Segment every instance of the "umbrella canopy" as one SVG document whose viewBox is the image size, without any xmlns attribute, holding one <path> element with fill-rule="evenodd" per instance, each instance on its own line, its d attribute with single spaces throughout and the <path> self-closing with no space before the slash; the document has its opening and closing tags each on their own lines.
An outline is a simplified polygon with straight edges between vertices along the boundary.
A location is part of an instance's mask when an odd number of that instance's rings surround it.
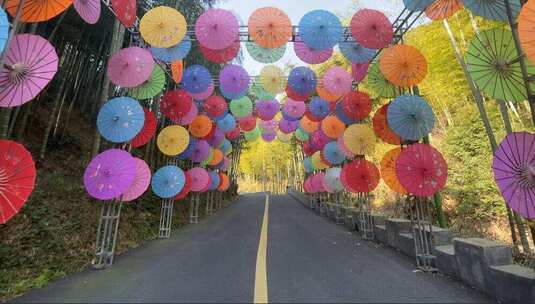
<svg viewBox="0 0 535 304">
<path fill-rule="evenodd" d="M 205 160 L 209 157 L 210 151 L 210 147 L 207 141 L 205 140 L 197 140 L 195 145 L 190 156 L 189 157 L 191 161 L 195 163 L 199 163 Z"/>
<path fill-rule="evenodd" d="M 350 92 L 352 88 L 352 78 L 350 74 L 343 68 L 338 66 L 335 66 L 328 69 L 324 74 L 322 78 L 323 82 L 323 87 L 328 91 L 333 94 L 340 96 Z"/>
<path fill-rule="evenodd" d="M 399 45 L 392 46 L 384 50 L 380 58 L 379 65 L 380 71 L 389 82 L 395 85 L 405 87 L 411 87 L 420 83 L 425 77 L 427 73 L 427 61 L 423 55 L 415 48 L 411 46 L 403 44 L 397 44 Z"/>
<path fill-rule="evenodd" d="M 22 145 L 10 140 L 0 140 L 0 224 L 4 224 L 20 210 L 31 194 L 35 186 L 36 172 L 35 164 L 30 153 Z"/>
<path fill-rule="evenodd" d="M 157 145 L 160 151 L 164 154 L 170 156 L 175 156 L 186 150 L 188 146 L 189 142 L 189 134 L 187 130 L 183 127 L 178 125 L 173 125 L 165 128 L 160 132 L 157 138 Z"/>
<path fill-rule="evenodd" d="M 329 102 L 336 102 L 339 100 L 340 96 L 332 93 L 319 84 L 316 88 L 316 92 L 318 96 L 325 100 Z"/>
<path fill-rule="evenodd" d="M 180 168 L 176 166 L 169 165 L 159 168 L 155 173 L 152 179 L 151 185 L 153 193 L 161 198 L 171 198 L 176 196 L 181 191 L 184 186 L 185 182 L 185 176 L 184 172 Z"/>
<path fill-rule="evenodd" d="M 192 135 L 198 138 L 201 138 L 206 136 L 210 133 L 212 126 L 211 120 L 208 116 L 204 115 L 200 115 L 196 116 L 194 120 L 189 124 L 189 130 Z"/>
<path fill-rule="evenodd" d="M 435 1 L 436 0 L 403 0 L 404 4 L 406 8 L 407 9 L 411 11 L 422 11 L 426 9 L 429 5 Z"/>
<path fill-rule="evenodd" d="M 338 165 L 342 163 L 345 159 L 345 154 L 339 149 L 336 141 L 332 141 L 334 142 L 330 142 L 323 147 L 322 152 L 322 156 L 332 164 L 334 165 Z"/>
<path fill-rule="evenodd" d="M 232 45 L 236 41 L 238 40 L 239 30 L 239 23 L 235 16 L 229 11 L 221 9 L 209 9 L 202 14 L 197 20 L 195 27 L 195 34 L 200 44 L 208 48 L 217 50 L 224 49 Z"/>
<path fill-rule="evenodd" d="M 166 117 L 175 122 L 187 115 L 194 106 L 193 104 L 193 100 L 189 94 L 185 90 L 177 90 L 167 91 L 162 98 L 160 104 L 160 112 Z"/>
<path fill-rule="evenodd" d="M 325 175 L 325 181 L 329 188 L 333 190 L 334 192 L 338 192 L 343 191 L 344 188 L 340 180 L 340 177 L 342 169 L 337 167 L 333 167 L 326 170 Z"/>
<path fill-rule="evenodd" d="M 224 157 L 223 153 L 220 149 L 214 148 L 213 151 L 214 156 L 213 157 L 212 161 L 208 164 L 211 166 L 215 166 L 219 164 L 223 161 Z"/>
<path fill-rule="evenodd" d="M 71 6 L 74 0 L 24 0 L 20 16 L 20 21 L 28 23 L 33 22 L 40 22 L 47 21 L 62 13 L 64 11 Z M 14 18 L 17 14 L 21 0 L 7 0 L 4 4 L 7 11 Z"/>
<path fill-rule="evenodd" d="M 440 152 L 428 144 L 413 144 L 401 151 L 396 163 L 396 173 L 401 185 L 406 189 L 408 193 L 418 196 L 430 196 L 441 190 L 445 185 L 447 178 L 447 164 Z"/>
<path fill-rule="evenodd" d="M 266 133 L 262 133 L 261 135 L 262 139 L 266 142 L 271 142 L 275 140 L 277 135 L 277 133 L 275 132 L 270 132 Z"/>
<path fill-rule="evenodd" d="M 183 74 L 182 84 L 184 89 L 188 92 L 193 93 L 201 93 L 206 91 L 209 87 L 212 82 L 211 76 L 209 70 L 205 67 L 201 65 L 192 65 L 187 67 Z"/>
<path fill-rule="evenodd" d="M 229 93 L 237 93 L 249 90 L 250 79 L 248 73 L 242 66 L 238 65 L 229 64 L 224 67 L 221 71 L 219 75 L 219 80 L 221 89 Z"/>
<path fill-rule="evenodd" d="M 388 107 L 387 112 L 387 118 L 388 126 L 398 135 L 403 139 L 408 140 L 418 140 L 429 134 L 433 129 L 435 121 L 435 117 L 432 109 L 424 99 L 415 95 L 401 95 L 392 101 Z"/>
<path fill-rule="evenodd" d="M 447 18 L 453 15 L 463 7 L 463 4 L 461 0 L 437 0 L 429 5 L 425 10 L 426 16 L 433 20 L 442 20 Z"/>
<path fill-rule="evenodd" d="M 151 54 L 148 50 L 138 47 L 129 47 L 116 51 L 108 61 L 107 72 L 108 76 L 113 83 L 119 86 L 127 88 L 137 87 L 147 81 L 151 75 L 155 64 Z"/>
<path fill-rule="evenodd" d="M 366 160 L 362 159 L 357 159 L 343 166 L 341 174 L 349 187 L 349 191 L 356 193 L 368 193 L 372 191 L 377 187 L 380 180 L 380 175 L 379 171 L 376 166 L 372 163 Z"/>
<path fill-rule="evenodd" d="M 220 178 L 219 174 L 215 171 L 210 171 L 209 173 L 211 181 L 211 183 L 209 189 L 210 190 L 217 190 L 218 187 L 221 181 Z"/>
<path fill-rule="evenodd" d="M 236 58 L 240 50 L 241 45 L 239 41 L 236 41 L 228 47 L 223 49 L 218 50 L 210 49 L 201 45 L 200 50 L 202 54 L 208 61 L 219 64 L 227 63 L 231 61 Z"/>
<path fill-rule="evenodd" d="M 260 73 L 260 81 L 263 89 L 267 92 L 275 95 L 284 92 L 287 82 L 284 72 L 282 69 L 274 65 L 268 65 L 263 67 Z"/>
<path fill-rule="evenodd" d="M 346 116 L 343 111 L 343 106 L 342 102 L 337 102 L 336 104 L 335 113 L 336 115 L 344 124 L 349 125 L 357 122 L 357 121 Z"/>
<path fill-rule="evenodd" d="M 291 133 L 287 134 L 284 133 L 279 131 L 278 133 L 277 131 L 277 138 L 280 142 L 285 143 L 290 143 L 293 136 Z"/>
<path fill-rule="evenodd" d="M 171 71 L 173 80 L 178 84 L 179 83 L 182 81 L 183 73 L 183 61 L 181 60 L 176 60 L 178 61 L 173 61 L 171 64 Z"/>
<path fill-rule="evenodd" d="M 264 120 L 269 120 L 273 119 L 280 109 L 280 105 L 278 101 L 276 100 L 258 100 L 255 105 L 257 114 L 260 119 Z"/>
<path fill-rule="evenodd" d="M 283 113 L 291 118 L 298 119 L 300 119 L 304 114 L 306 110 L 306 106 L 304 102 L 292 100 L 291 98 L 286 98 L 285 103 L 283 107 Z"/>
<path fill-rule="evenodd" d="M 182 40 L 182 41 L 177 44 L 170 47 L 164 48 L 151 47 L 150 50 L 153 56 L 161 61 L 169 63 L 175 61 L 183 59 L 188 55 L 191 49 L 191 45 L 192 45 L 190 37 L 186 35 Z"/>
<path fill-rule="evenodd" d="M 527 98 L 527 94 L 522 75 L 520 64 L 516 59 L 518 57 L 511 31 L 501 28 L 497 28 L 482 32 L 475 37 L 470 44 L 466 57 L 469 71 L 474 81 L 483 92 L 496 99 L 511 101 L 521 101 Z M 528 72 L 535 73 L 535 69 L 532 65 L 528 65 Z"/>
<path fill-rule="evenodd" d="M 528 58 L 532 62 L 530 63 L 535 63 L 535 6 L 535 2 L 529 0 L 522 8 L 518 17 L 518 32 L 521 45 L 522 49 Z M 513 1 L 509 1 L 510 3 Z"/>
<path fill-rule="evenodd" d="M 306 95 L 311 93 L 315 90 L 317 83 L 317 79 L 315 73 L 310 68 L 306 67 L 295 67 L 290 73 L 288 80 L 288 85 L 290 89 L 301 95 Z"/>
<path fill-rule="evenodd" d="M 350 41 L 340 42 L 339 48 L 343 56 L 347 59 L 353 63 L 366 63 L 370 61 L 376 55 L 376 50 L 363 47 L 355 41 L 351 40 Z"/>
<path fill-rule="evenodd" d="M 58 57 L 52 45 L 45 39 L 36 35 L 26 34 L 14 35 L 9 47 L 5 53 L 4 64 L 0 72 L 0 107 L 12 107 L 19 106 L 28 102 L 37 96 L 56 74 L 58 66 Z"/>
<path fill-rule="evenodd" d="M 464 6 L 468 9 L 475 15 L 488 19 L 507 21 L 508 19 L 505 1 L 500 0 L 463 0 Z M 520 0 L 509 0 L 511 11 L 513 18 L 516 18 L 521 8 Z"/>
<path fill-rule="evenodd" d="M 386 153 L 383 157 L 380 164 L 381 170 L 381 175 L 383 180 L 388 187 L 393 191 L 400 194 L 407 194 L 407 192 L 400 182 L 397 176 L 396 169 L 397 160 L 401 152 L 401 148 L 394 148 Z"/>
<path fill-rule="evenodd" d="M 149 99 L 154 97 L 163 91 L 166 82 L 166 78 L 165 73 L 159 65 L 154 65 L 154 67 L 151 76 L 144 82 L 140 85 L 134 88 L 128 89 L 128 95 L 131 97 L 142 100 L 143 99 Z"/>
<path fill-rule="evenodd" d="M 118 198 L 130 188 L 134 181 L 137 173 L 137 165 L 135 159 L 126 151 L 118 149 L 110 149 L 99 154 L 90 162 L 85 171 L 84 176 L 84 185 L 87 191 L 90 196 L 100 200 L 108 200 Z"/>
<path fill-rule="evenodd" d="M 352 69 L 352 76 L 355 81 L 359 82 L 363 80 L 366 76 L 368 73 L 369 65 L 371 64 L 367 63 L 354 63 L 351 65 Z"/>
<path fill-rule="evenodd" d="M 191 189 L 192 192 L 202 192 L 210 183 L 210 177 L 208 172 L 205 168 L 196 167 L 189 170 L 188 173 L 191 178 L 192 182 Z"/>
<path fill-rule="evenodd" d="M 255 127 L 252 131 L 244 132 L 244 136 L 247 141 L 252 142 L 256 140 L 260 137 L 261 133 L 261 131 L 259 127 Z"/>
<path fill-rule="evenodd" d="M 225 134 L 228 139 L 233 141 L 237 139 L 240 135 L 241 134 L 240 131 L 239 127 L 236 127 L 235 129 L 229 132 L 225 133 Z"/>
<path fill-rule="evenodd" d="M 298 126 L 298 121 L 290 121 L 283 118 L 279 122 L 279 130 L 284 134 L 290 134 L 296 130 Z"/>
<path fill-rule="evenodd" d="M 99 0 L 74 0 L 74 7 L 80 16 L 86 23 L 90 24 L 94 24 L 98 22 L 100 16 L 101 10 L 101 5 Z"/>
<path fill-rule="evenodd" d="M 309 141 L 312 146 L 315 150 L 319 150 L 323 149 L 325 145 L 332 141 L 331 140 L 331 139 L 324 134 L 320 129 L 317 130 L 311 133 L 311 136 Z"/>
<path fill-rule="evenodd" d="M 351 20 L 350 27 L 353 38 L 363 47 L 371 49 L 380 49 L 389 45 L 393 38 L 393 30 L 392 25 L 386 16 L 380 11 L 369 9 L 362 9 L 355 13 Z"/>
<path fill-rule="evenodd" d="M 3 52 L 5 48 L 9 35 L 9 31 L 10 25 L 8 20 L 7 13 L 1 7 L 0 9 L 0 52 Z"/>
<path fill-rule="evenodd" d="M 506 136 L 497 149 L 494 154 L 493 165 L 494 178 L 497 185 L 508 206 L 516 212 L 528 219 L 535 219 L 535 135 L 525 132 L 515 132 Z"/>
<path fill-rule="evenodd" d="M 297 57 L 302 61 L 309 64 L 319 64 L 325 62 L 332 57 L 333 52 L 333 48 L 330 48 L 322 50 L 317 50 L 312 48 L 305 44 L 299 36 L 296 36 L 294 44 L 294 51 Z"/>
<path fill-rule="evenodd" d="M 147 144 L 150 140 L 155 134 L 157 127 L 157 121 L 153 113 L 147 108 L 143 108 L 144 114 L 144 122 L 143 127 L 139 133 L 131 140 L 131 144 L 133 148 L 137 148 Z"/>
<path fill-rule="evenodd" d="M 116 97 L 105 103 L 101 108 L 97 116 L 97 127 L 101 135 L 107 140 L 116 143 L 120 143 L 128 141 L 134 138 L 143 128 L 145 119 L 145 114 L 139 102 L 134 99 L 127 97 Z"/>
<path fill-rule="evenodd" d="M 227 113 L 228 109 L 228 106 L 226 101 L 223 97 L 215 95 L 210 97 L 203 103 L 203 108 L 208 115 L 214 117 L 218 117 L 223 115 Z"/>
<path fill-rule="evenodd" d="M 179 201 L 183 199 L 190 193 L 191 187 L 191 176 L 190 178 L 188 171 L 184 172 L 185 178 L 184 187 L 183 185 L 182 189 L 174 198 L 175 201 Z"/>
<path fill-rule="evenodd" d="M 385 142 L 389 144 L 396 145 L 400 145 L 401 141 L 400 137 L 388 126 L 387 117 L 388 104 L 385 104 L 378 109 L 375 114 L 372 120 L 373 125 L 373 129 L 377 137 L 378 137 Z"/>
<path fill-rule="evenodd" d="M 343 135 L 343 134 L 345 130 L 345 125 L 340 119 L 333 115 L 330 115 L 323 119 L 321 123 L 321 129 L 324 134 L 329 137 L 333 139 L 336 139 Z"/>
<path fill-rule="evenodd" d="M 249 16 L 248 25 L 249 34 L 254 41 L 263 48 L 278 48 L 286 44 L 292 36 L 292 26 L 291 21 L 287 15 L 280 9 L 273 7 L 264 7 L 256 10 Z"/>
<path fill-rule="evenodd" d="M 329 106 L 328 102 L 327 102 L 319 97 L 315 96 L 315 98 L 314 96 L 309 104 L 309 110 L 311 114 L 315 116 L 320 118 L 320 120 L 327 116 L 330 112 Z"/>
<path fill-rule="evenodd" d="M 309 134 L 302 129 L 301 128 L 297 128 L 295 132 L 295 135 L 296 139 L 302 142 L 305 142 L 309 140 L 310 139 Z"/>
<path fill-rule="evenodd" d="M 286 51 L 286 45 L 276 48 L 265 48 L 255 43 L 255 42 L 250 41 L 245 43 L 246 48 L 250 56 L 256 61 L 267 64 L 275 62 L 281 59 L 284 55 Z"/>
<path fill-rule="evenodd" d="M 375 93 L 381 97 L 388 98 L 393 98 L 397 96 L 400 90 L 396 88 L 396 86 L 389 82 L 380 71 L 378 62 L 375 62 L 370 65 L 367 78 L 367 84 Z"/>
<path fill-rule="evenodd" d="M 376 139 L 372 129 L 370 126 L 362 124 L 353 124 L 346 128 L 343 134 L 343 140 L 346 148 L 352 153 L 358 155 L 368 155 L 374 152 L 376 143 Z"/>
<path fill-rule="evenodd" d="M 215 87 L 215 86 L 212 80 L 210 84 L 208 87 L 204 92 L 198 93 L 189 93 L 189 94 L 194 100 L 201 101 L 208 99 L 213 94 Z"/>
<path fill-rule="evenodd" d="M 253 109 L 253 105 L 251 100 L 246 96 L 243 97 L 239 99 L 233 100 L 230 103 L 230 111 L 235 117 L 240 118 L 246 117 L 250 115 L 251 115 Z"/>
<path fill-rule="evenodd" d="M 311 157 L 311 161 L 314 168 L 318 170 L 323 170 L 329 168 L 329 165 L 322 161 L 321 156 L 321 152 L 319 151 L 317 151 L 313 153 Z"/>
<path fill-rule="evenodd" d="M 236 121 L 234 117 L 230 114 L 226 114 L 223 118 L 217 121 L 217 125 L 222 131 L 226 133 L 231 131 L 236 128 Z"/>
<path fill-rule="evenodd" d="M 215 148 L 219 147 L 220 144 L 222 144 L 225 138 L 225 135 L 223 131 L 219 128 L 215 128 L 214 134 L 213 135 L 208 141 L 208 142 L 210 146 Z"/>
<path fill-rule="evenodd" d="M 179 160 L 184 160 L 190 158 L 194 151 L 196 147 L 198 140 L 194 137 L 190 135 L 189 138 L 189 142 L 187 148 L 182 152 L 178 155 L 175 157 Z"/>
<path fill-rule="evenodd" d="M 230 185 L 230 181 L 229 177 L 225 174 L 221 172 L 219 172 L 221 178 L 221 182 L 219 188 L 218 186 L 218 191 L 227 191 Z"/>
<path fill-rule="evenodd" d="M 194 104 L 193 104 L 189 112 L 184 116 L 176 121 L 179 125 L 185 126 L 191 124 L 198 114 L 198 109 L 196 105 Z"/>
<path fill-rule="evenodd" d="M 140 25 L 139 27 L 140 33 L 143 39 L 152 46 L 162 48 L 169 48 L 179 43 L 185 37 L 187 29 L 187 23 L 185 17 L 177 10 L 173 8 L 165 6 L 159 6 L 154 8 L 153 8 L 145 13 L 140 21 Z"/>
<path fill-rule="evenodd" d="M 358 121 L 363 120 L 370 114 L 371 110 L 371 99 L 366 93 L 357 91 L 352 91 L 344 96 L 341 102 L 341 108 L 345 116 L 350 119 Z"/>
<path fill-rule="evenodd" d="M 305 14 L 299 22 L 299 35 L 305 44 L 314 49 L 321 50 L 330 49 L 336 45 L 341 37 L 343 32 L 343 29 L 338 17 L 330 12 L 323 10 L 314 10 Z"/>
<path fill-rule="evenodd" d="M 112 8 L 120 22 L 127 28 L 132 27 L 136 20 L 137 8 L 137 4 L 136 0 L 112 0 L 111 2 Z"/>
<path fill-rule="evenodd" d="M 150 184 L 151 178 L 151 171 L 147 164 L 142 159 L 138 158 L 134 158 L 136 165 L 136 174 L 134 179 L 131 185 L 121 196 L 121 201 L 126 202 L 132 201 L 136 199 L 142 195 L 148 188 Z"/>
<path fill-rule="evenodd" d="M 306 116 L 304 116 L 300 121 L 300 126 L 303 130 L 304 131 L 308 133 L 311 133 L 317 130 L 318 130 L 319 124 L 320 123 L 312 121 Z"/>
</svg>

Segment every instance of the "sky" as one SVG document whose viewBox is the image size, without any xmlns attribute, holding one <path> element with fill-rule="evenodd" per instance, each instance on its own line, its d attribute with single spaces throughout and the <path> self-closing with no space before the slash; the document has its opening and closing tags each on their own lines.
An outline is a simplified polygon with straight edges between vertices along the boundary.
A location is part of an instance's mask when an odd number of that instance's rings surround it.
<svg viewBox="0 0 535 304">
<path fill-rule="evenodd" d="M 395 19 L 402 9 L 402 1 L 398 0 L 361 0 L 357 1 L 351 0 L 221 0 L 217 7 L 233 11 L 240 17 L 240 21 L 245 24 L 253 11 L 259 8 L 269 6 L 276 7 L 282 10 L 288 15 L 291 20 L 293 25 L 297 25 L 302 16 L 310 11 L 318 9 L 328 10 L 343 19 L 348 19 L 355 13 L 354 3 L 358 1 L 359 7 L 366 8 L 376 9 L 385 13 L 391 19 Z M 265 64 L 257 62 L 251 58 L 242 43 L 244 60 L 243 65 L 251 75 L 258 75 Z M 293 49 L 293 45 L 288 43 L 285 56 L 274 64 L 282 68 L 287 64 L 306 65 L 295 56 Z"/>
</svg>

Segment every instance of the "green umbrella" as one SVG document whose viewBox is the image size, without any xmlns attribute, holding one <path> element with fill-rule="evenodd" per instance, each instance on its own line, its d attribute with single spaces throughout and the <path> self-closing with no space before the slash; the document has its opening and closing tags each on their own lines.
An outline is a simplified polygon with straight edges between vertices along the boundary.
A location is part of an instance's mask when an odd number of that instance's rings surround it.
<svg viewBox="0 0 535 304">
<path fill-rule="evenodd" d="M 511 101 L 521 101 L 527 99 L 527 93 L 522 75 L 520 64 L 517 59 L 518 55 L 514 43 L 512 33 L 504 28 L 496 28 L 482 32 L 474 38 L 471 42 L 466 55 L 468 70 L 474 81 L 482 91 L 491 97 L 502 100 Z M 528 64 L 528 74 L 535 74 L 534 67 Z"/>
<path fill-rule="evenodd" d="M 165 84 L 166 80 L 165 73 L 159 65 L 155 64 L 152 72 L 150 78 L 139 86 L 128 90 L 127 94 L 131 97 L 142 100 L 143 99 L 148 99 L 153 97 L 157 95 L 163 91 Z"/>
<path fill-rule="evenodd" d="M 283 47 L 273 49 L 269 48 L 264 48 L 253 42 L 246 42 L 246 48 L 251 57 L 255 60 L 262 63 L 274 63 L 282 58 L 286 50 L 286 45 L 281 46 Z"/>
<path fill-rule="evenodd" d="M 244 97 L 234 100 L 233 99 L 230 103 L 230 110 L 232 114 L 233 115 L 237 118 L 240 118 L 248 116 L 252 113 L 253 107 L 252 101 L 251 101 L 249 97 L 245 96 Z"/>
<path fill-rule="evenodd" d="M 387 80 L 380 71 L 378 61 L 374 61 L 370 66 L 368 71 L 367 82 L 368 86 L 376 93 L 381 97 L 388 98 L 395 98 L 401 90 Z"/>
<path fill-rule="evenodd" d="M 297 128 L 295 132 L 295 135 L 296 139 L 302 142 L 308 141 L 310 137 L 308 133 L 307 133 L 300 128 Z"/>
<path fill-rule="evenodd" d="M 246 140 L 251 142 L 256 140 L 260 137 L 261 133 L 261 131 L 259 127 L 257 126 L 256 128 L 251 131 L 248 132 L 244 132 L 244 136 Z"/>
<path fill-rule="evenodd" d="M 252 87 L 252 91 L 256 98 L 260 100 L 268 100 L 276 98 L 265 90 L 263 88 L 261 85 L 261 84 L 255 82 Z"/>
</svg>

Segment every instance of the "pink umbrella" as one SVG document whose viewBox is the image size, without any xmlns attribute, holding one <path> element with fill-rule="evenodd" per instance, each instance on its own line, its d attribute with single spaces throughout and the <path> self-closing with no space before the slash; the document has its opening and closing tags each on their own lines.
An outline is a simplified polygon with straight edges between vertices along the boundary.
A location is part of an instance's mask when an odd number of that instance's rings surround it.
<svg viewBox="0 0 535 304">
<path fill-rule="evenodd" d="M 209 190 L 210 190 L 212 181 L 212 177 L 210 175 L 208 171 L 207 170 L 208 174 L 208 181 L 206 185 L 200 192 L 203 193 Z"/>
<path fill-rule="evenodd" d="M 352 66 L 352 76 L 355 81 L 359 82 L 363 80 L 366 76 L 367 75 L 370 63 L 353 63 Z"/>
<path fill-rule="evenodd" d="M 278 124 L 276 120 L 272 119 L 273 120 L 266 120 L 268 121 L 261 120 L 259 124 L 260 128 L 265 132 L 269 132 L 271 133 L 276 132 Z"/>
<path fill-rule="evenodd" d="M 142 159 L 138 158 L 134 158 L 136 165 L 136 175 L 132 184 L 121 197 L 122 202 L 128 202 L 136 199 L 139 197 L 147 190 L 151 180 L 151 171 L 147 164 Z"/>
<path fill-rule="evenodd" d="M 36 35 L 24 34 L 15 35 L 6 53 L 3 67 L 0 72 L 0 107 L 10 107 L 19 106 L 31 100 L 39 94 L 43 88 L 47 85 L 57 72 L 58 64 L 58 57 L 52 45 L 45 39 Z"/>
<path fill-rule="evenodd" d="M 194 119 L 198 116 L 198 109 L 196 105 L 194 104 L 193 104 L 189 112 L 184 116 L 180 118 L 179 118 L 177 122 L 179 125 L 186 126 L 192 123 Z"/>
<path fill-rule="evenodd" d="M 298 58 L 304 62 L 310 64 L 318 64 L 322 63 L 326 61 L 331 57 L 333 53 L 333 49 L 317 50 L 311 48 L 304 43 L 298 35 L 295 40 L 294 47 L 294 51 Z"/>
<path fill-rule="evenodd" d="M 306 104 L 302 101 L 296 101 L 292 99 L 286 97 L 286 101 L 283 107 L 283 112 L 288 116 L 292 118 L 300 118 L 305 114 L 306 110 Z"/>
<path fill-rule="evenodd" d="M 229 11 L 221 9 L 209 9 L 198 18 L 195 27 L 195 34 L 200 44 L 209 49 L 218 50 L 224 49 L 231 46 L 234 42 L 238 40 L 239 28 L 239 23 L 235 16 Z"/>
<path fill-rule="evenodd" d="M 378 49 L 384 48 L 391 43 L 393 36 L 393 30 L 392 25 L 386 16 L 380 11 L 369 9 L 363 9 L 356 12 L 352 18 L 350 26 L 352 35 L 359 44 L 365 48 Z"/>
<path fill-rule="evenodd" d="M 205 169 L 197 167 L 195 167 L 187 171 L 191 179 L 191 191 L 194 192 L 201 192 L 208 186 L 209 188 L 210 182 L 210 178 L 208 173 Z"/>
<path fill-rule="evenodd" d="M 192 93 L 190 92 L 189 94 L 193 99 L 201 101 L 202 100 L 204 100 L 208 98 L 213 94 L 214 90 L 214 85 L 213 81 L 212 81 L 206 91 L 199 93 Z"/>
<path fill-rule="evenodd" d="M 309 142 L 317 150 L 322 150 L 324 147 L 326 145 L 332 140 L 327 136 L 320 130 L 316 130 L 311 134 Z"/>
<path fill-rule="evenodd" d="M 278 101 L 276 100 L 258 100 L 255 105 L 258 117 L 263 120 L 269 120 L 273 119 L 280 109 L 280 105 Z"/>
<path fill-rule="evenodd" d="M 147 81 L 151 75 L 155 63 L 149 50 L 138 47 L 129 47 L 117 51 L 108 61 L 108 65 L 107 70 L 108 76 L 113 83 L 121 87 L 132 88 L 140 85 Z"/>
<path fill-rule="evenodd" d="M 249 87 L 250 80 L 249 75 L 245 69 L 239 65 L 228 64 L 221 71 L 219 75 L 220 86 L 222 90 L 228 93 L 233 93 L 235 94 L 246 91 Z"/>
<path fill-rule="evenodd" d="M 332 94 L 339 96 L 341 96 L 351 91 L 352 85 L 352 78 L 350 74 L 343 68 L 338 66 L 334 66 L 327 70 L 323 76 L 323 87 Z"/>
<path fill-rule="evenodd" d="M 98 22 L 100 15 L 101 11 L 101 7 L 100 0 L 74 0 L 74 7 L 82 19 L 89 24 L 94 24 Z"/>
</svg>

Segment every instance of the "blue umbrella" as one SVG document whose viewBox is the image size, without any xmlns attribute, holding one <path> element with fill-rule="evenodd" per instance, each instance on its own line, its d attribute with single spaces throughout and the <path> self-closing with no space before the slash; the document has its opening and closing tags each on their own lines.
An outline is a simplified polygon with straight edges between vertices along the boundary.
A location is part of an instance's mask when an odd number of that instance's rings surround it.
<svg viewBox="0 0 535 304">
<path fill-rule="evenodd" d="M 160 60 L 168 63 L 185 58 L 189 53 L 191 49 L 191 44 L 192 46 L 191 40 L 189 36 L 185 36 L 181 42 L 174 46 L 167 48 L 159 48 L 151 47 L 150 50 L 153 56 L 154 57 Z"/>
<path fill-rule="evenodd" d="M 290 73 L 288 80 L 288 86 L 295 92 L 301 95 L 307 95 L 315 90 L 317 83 L 317 78 L 314 72 L 310 68 L 301 66 L 302 67 L 297 67 L 293 69 Z"/>
<path fill-rule="evenodd" d="M 324 118 L 328 115 L 330 111 L 329 107 L 328 102 L 319 97 L 315 96 L 314 96 L 309 104 L 309 109 L 312 114 L 313 115 L 320 118 Z"/>
<path fill-rule="evenodd" d="M 464 6 L 468 9 L 474 14 L 480 16 L 484 18 L 496 20 L 507 21 L 508 19 L 505 1 L 501 0 L 463 0 Z M 521 9 L 521 5 L 519 0 L 509 0 L 511 11 L 513 18 L 516 18 Z"/>
<path fill-rule="evenodd" d="M 218 173 L 214 171 L 209 171 L 209 173 L 211 180 L 211 184 L 209 188 L 209 190 L 216 190 L 218 187 L 220 183 L 220 178 Z"/>
<path fill-rule="evenodd" d="M 226 152 L 229 152 L 232 147 L 231 148 L 231 143 L 228 139 L 224 139 L 222 143 L 221 143 L 219 147 L 223 152 L 226 156 L 228 153 Z"/>
<path fill-rule="evenodd" d="M 368 62 L 375 56 L 376 50 L 370 49 L 363 47 L 355 41 L 345 41 L 347 42 L 342 42 L 338 45 L 343 56 L 353 63 L 364 63 Z"/>
<path fill-rule="evenodd" d="M 398 97 L 389 104 L 387 112 L 387 118 L 388 126 L 397 134 L 402 138 L 406 140 L 418 140 L 429 134 L 433 129 L 435 121 L 435 117 L 432 109 L 424 99 L 419 96 L 406 94 Z"/>
<path fill-rule="evenodd" d="M 234 117 L 230 114 L 226 114 L 223 118 L 217 121 L 217 126 L 225 133 L 229 132 L 235 129 L 236 127 L 236 121 Z"/>
<path fill-rule="evenodd" d="M 127 97 L 118 97 L 110 100 L 103 105 L 98 114 L 97 119 L 97 127 L 101 135 L 108 141 L 116 143 L 120 143 L 128 141 L 135 137 L 140 132 L 144 125 L 145 115 L 143 109 L 137 100 Z"/>
<path fill-rule="evenodd" d="M 405 7 L 410 11 L 422 11 L 426 9 L 429 5 L 435 1 L 436 0 L 403 0 Z"/>
<path fill-rule="evenodd" d="M 190 133 L 189 138 L 189 142 L 187 147 L 183 152 L 176 156 L 177 159 L 180 160 L 185 160 L 189 158 L 195 149 L 198 139 L 193 136 Z"/>
<path fill-rule="evenodd" d="M 313 170 L 311 159 L 309 157 L 305 157 L 307 158 L 304 158 L 303 165 L 304 163 L 304 169 L 306 173 L 311 173 Z"/>
<path fill-rule="evenodd" d="M 156 171 L 152 178 L 151 184 L 152 190 L 158 197 L 163 198 L 171 198 L 177 195 L 183 189 L 185 182 L 185 174 L 179 167 L 175 166 L 168 165 L 161 168 Z"/>
<path fill-rule="evenodd" d="M 342 108 L 342 102 L 338 102 L 336 105 L 335 113 L 336 115 L 344 124 L 349 125 L 356 123 L 356 120 L 353 120 L 347 117 L 343 111 Z"/>
<path fill-rule="evenodd" d="M 9 35 L 9 24 L 8 20 L 7 15 L 4 9 L 0 8 L 0 51 L 1 53 L 4 49 Z"/>
<path fill-rule="evenodd" d="M 323 10 L 313 10 L 303 16 L 299 23 L 299 35 L 306 45 L 313 49 L 320 50 L 330 49 L 336 45 L 343 33 L 343 29 L 338 17 L 330 12 Z"/>
<path fill-rule="evenodd" d="M 201 65 L 192 65 L 184 70 L 183 76 L 182 85 L 185 90 L 190 93 L 198 93 L 205 92 L 208 88 L 212 80 L 210 73 L 208 69 Z"/>
<path fill-rule="evenodd" d="M 333 141 L 325 145 L 322 151 L 325 158 L 327 160 L 332 164 L 337 165 L 341 164 L 345 159 L 345 155 L 343 153 L 338 147 L 337 141 Z"/>
</svg>

